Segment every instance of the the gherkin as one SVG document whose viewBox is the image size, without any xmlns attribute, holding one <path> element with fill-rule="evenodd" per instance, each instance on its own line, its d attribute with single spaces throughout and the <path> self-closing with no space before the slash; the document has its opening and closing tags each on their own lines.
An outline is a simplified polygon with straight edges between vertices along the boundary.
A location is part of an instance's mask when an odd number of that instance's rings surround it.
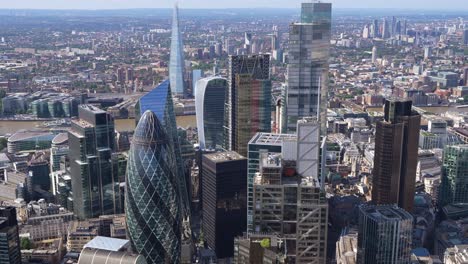
<svg viewBox="0 0 468 264">
<path fill-rule="evenodd" d="M 148 263 L 180 263 L 181 217 L 179 186 L 175 172 L 176 164 L 171 138 L 167 135 L 163 126 L 154 113 L 147 110 L 142 116 L 135 131 L 129 154 L 127 172 L 126 213 L 128 234 L 134 250 L 145 257 Z"/>
</svg>

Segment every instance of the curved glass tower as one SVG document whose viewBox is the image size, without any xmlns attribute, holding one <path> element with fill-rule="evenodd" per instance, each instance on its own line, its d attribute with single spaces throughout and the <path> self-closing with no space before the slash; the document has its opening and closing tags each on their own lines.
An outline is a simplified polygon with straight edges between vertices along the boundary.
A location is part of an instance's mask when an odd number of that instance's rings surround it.
<svg viewBox="0 0 468 264">
<path fill-rule="evenodd" d="M 224 102 L 227 89 L 227 81 L 225 78 L 215 77 L 210 77 L 199 80 L 196 85 L 195 103 L 196 111 L 196 116 L 200 149 L 215 149 L 220 148 L 224 142 L 223 136 L 224 116 Z"/>
<path fill-rule="evenodd" d="M 181 212 L 178 181 L 175 174 L 176 162 L 170 138 L 166 133 L 164 128 L 154 113 L 150 111 L 146 111 L 141 118 L 135 131 L 129 155 L 127 170 L 127 186 L 125 207 L 128 232 L 132 245 L 139 254 L 143 255 L 148 263 L 180 263 L 181 234 Z"/>
<path fill-rule="evenodd" d="M 180 33 L 179 27 L 178 10 L 177 4 L 174 9 L 173 19 L 172 26 L 171 45 L 170 54 L 170 59 L 169 72 L 171 85 L 173 89 L 172 92 L 173 94 L 182 95 L 184 94 L 184 75 L 185 63 L 183 49 L 183 42 L 182 37 Z"/>
</svg>

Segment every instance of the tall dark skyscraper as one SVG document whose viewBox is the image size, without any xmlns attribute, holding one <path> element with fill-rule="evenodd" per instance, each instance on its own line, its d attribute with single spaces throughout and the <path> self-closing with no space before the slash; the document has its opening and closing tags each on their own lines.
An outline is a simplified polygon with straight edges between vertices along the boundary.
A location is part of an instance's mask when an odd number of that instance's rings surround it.
<svg viewBox="0 0 468 264">
<path fill-rule="evenodd" d="M 0 263 L 5 264 L 21 264 L 21 252 L 18 225 L 17 220 L 16 209 L 13 207 L 0 207 Z"/>
<path fill-rule="evenodd" d="M 207 154 L 203 155 L 202 162 L 203 166 L 202 184 L 203 194 L 202 198 L 203 208 L 203 231 L 209 246 L 214 249 L 218 258 L 225 258 L 233 256 L 234 242 L 234 237 L 242 235 L 246 228 L 246 200 L 247 178 L 247 159 L 234 152 L 219 152 L 217 153 Z"/>
<path fill-rule="evenodd" d="M 358 251 L 357 263 L 362 264 L 387 264 L 391 263 L 410 264 L 411 253 L 413 224 L 413 217 L 406 211 L 396 206 L 382 205 L 377 206 L 373 205 L 361 205 L 359 212 Z"/>
<path fill-rule="evenodd" d="M 72 121 L 71 129 L 68 133 L 69 145 L 70 171 L 72 180 L 73 204 L 74 213 L 81 219 L 97 217 L 101 215 L 121 213 L 123 209 L 119 207 L 120 196 L 118 174 L 118 157 L 113 153 L 115 149 L 115 134 L 114 119 L 104 111 L 92 105 L 79 105 L 79 119 Z"/>
<path fill-rule="evenodd" d="M 291 24 L 289 28 L 289 44 L 287 74 L 287 87 L 283 94 L 284 98 L 285 116 L 281 125 L 283 133 L 295 131 L 298 120 L 304 117 L 313 116 L 318 116 L 322 125 L 321 129 L 323 133 L 326 131 L 325 120 L 326 122 L 326 111 L 328 87 L 328 71 L 329 67 L 328 63 L 330 46 L 331 28 L 331 3 L 302 3 L 301 22 Z"/>
<path fill-rule="evenodd" d="M 224 137 L 225 141 L 224 148 L 228 150 L 236 151 L 243 156 L 247 156 L 247 145 L 250 139 L 258 132 L 271 132 L 271 83 L 269 71 L 270 61 L 269 55 L 250 55 L 246 56 L 229 56 L 228 83 L 228 90 L 226 99 L 225 114 L 225 133 Z"/>
<path fill-rule="evenodd" d="M 128 233 L 133 247 L 139 254 L 143 255 L 148 263 L 165 263 L 176 264 L 180 263 L 181 247 L 181 224 L 182 220 L 179 185 L 176 172 L 177 168 L 171 137 L 165 130 L 155 113 L 147 110 L 141 118 L 136 128 L 129 154 L 127 173 L 127 185 L 125 209 L 127 222 Z"/>
<path fill-rule="evenodd" d="M 140 99 L 135 108 L 137 121 L 143 112 L 149 110 L 153 112 L 164 127 L 166 132 L 171 138 L 171 142 L 175 157 L 176 163 L 176 167 L 174 172 L 177 176 L 177 179 L 180 185 L 179 189 L 181 198 L 183 211 L 185 216 L 189 216 L 190 212 L 188 196 L 188 191 L 186 185 L 185 167 L 181 152 L 177 129 L 176 121 L 171 90 L 171 85 L 169 80 L 166 80 L 142 97 Z"/>
<path fill-rule="evenodd" d="M 412 110 L 412 102 L 403 100 L 393 99 L 386 99 L 384 109 L 384 120 L 377 123 L 376 129 L 375 146 L 375 151 L 372 187 L 372 201 L 377 204 L 396 204 L 410 213 L 413 207 L 415 188 L 416 169 L 418 158 L 418 146 L 421 116 Z"/>
<path fill-rule="evenodd" d="M 210 77 L 199 80 L 196 85 L 196 90 L 195 101 L 197 125 L 200 149 L 220 149 L 224 142 L 223 135 L 225 103 L 224 104 L 227 88 L 227 81 L 225 78 L 215 77 Z"/>
</svg>

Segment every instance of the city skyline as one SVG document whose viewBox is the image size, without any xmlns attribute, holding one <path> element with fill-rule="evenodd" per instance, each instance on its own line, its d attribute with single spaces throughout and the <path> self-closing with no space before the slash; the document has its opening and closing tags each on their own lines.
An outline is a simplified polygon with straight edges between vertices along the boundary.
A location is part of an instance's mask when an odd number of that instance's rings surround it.
<svg viewBox="0 0 468 264">
<path fill-rule="evenodd" d="M 77 1 L 74 3 L 56 0 L 47 0 L 38 2 L 33 0 L 15 1 L 2 1 L 2 9 L 86 9 L 90 10 L 107 9 L 122 9 L 145 8 L 172 8 L 175 2 L 169 1 L 160 2 L 148 0 L 137 0 L 133 1 L 125 0 L 99 0 L 95 1 L 89 0 Z M 376 8 L 380 9 L 387 8 L 392 8 L 428 10 L 468 10 L 468 5 L 464 4 L 457 0 L 435 1 L 416 0 L 410 2 L 402 0 L 398 0 L 389 2 L 385 1 L 357 0 L 359 1 L 333 0 L 323 2 L 333 3 L 334 8 L 359 8 L 364 9 Z M 183 1 L 178 1 L 180 8 L 193 9 L 242 8 L 282 8 L 286 9 L 295 8 L 299 8 L 302 1 L 298 0 L 291 1 L 279 0 L 265 0 L 253 1 L 241 0 L 234 3 L 211 0 L 203 1 L 203 5 L 194 0 L 185 0 Z"/>
</svg>

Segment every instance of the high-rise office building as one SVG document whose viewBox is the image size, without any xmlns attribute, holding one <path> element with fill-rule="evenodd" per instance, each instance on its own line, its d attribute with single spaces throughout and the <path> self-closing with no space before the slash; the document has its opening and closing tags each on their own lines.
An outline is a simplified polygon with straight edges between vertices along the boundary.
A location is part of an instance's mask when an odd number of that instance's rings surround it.
<svg viewBox="0 0 468 264">
<path fill-rule="evenodd" d="M 463 31 L 463 43 L 464 45 L 468 45 L 468 29 L 465 28 Z"/>
<path fill-rule="evenodd" d="M 202 79 L 204 74 L 203 75 L 203 70 L 200 69 L 196 69 L 192 71 L 192 93 L 195 98 L 196 94 L 196 84 L 198 81 L 198 80 Z"/>
<path fill-rule="evenodd" d="M 173 264 L 180 263 L 181 247 L 181 229 L 182 221 L 180 191 L 176 171 L 177 166 L 171 136 L 167 134 L 163 123 L 159 121 L 157 115 L 150 111 L 145 111 L 140 120 L 135 131 L 129 155 L 127 171 L 127 184 L 125 208 L 129 238 L 135 251 L 139 254 L 143 255 L 148 263 L 169 263 Z"/>
<path fill-rule="evenodd" d="M 375 141 L 375 149 L 374 164 L 372 186 L 372 201 L 378 204 L 395 204 L 411 213 L 414 201 L 416 171 L 418 155 L 418 146 L 421 116 L 416 112 L 412 110 L 412 102 L 409 100 L 392 99 L 385 100 L 384 113 L 384 120 L 377 122 Z"/>
<path fill-rule="evenodd" d="M 468 153 L 468 145 L 456 145 L 452 146 L 447 146 L 444 151 L 444 154 L 442 170 L 442 180 L 439 198 L 439 205 L 444 206 L 449 204 L 462 203 L 468 203 Z"/>
<path fill-rule="evenodd" d="M 260 155 L 263 153 L 281 153 L 283 146 L 283 141 L 291 142 L 296 140 L 296 135 L 292 134 L 283 134 L 261 133 L 257 133 L 250 141 L 248 145 L 248 154 L 247 187 L 247 232 L 253 232 L 253 211 L 254 207 L 253 196 L 253 190 L 254 184 L 255 174 L 259 172 L 260 164 L 259 166 Z"/>
<path fill-rule="evenodd" d="M 387 19 L 384 18 L 383 20 L 382 29 L 382 37 L 383 39 L 387 39 L 391 37 L 390 27 Z"/>
<path fill-rule="evenodd" d="M 330 46 L 331 28 L 331 3 L 325 3 L 315 2 L 315 3 L 302 3 L 301 19 L 301 23 L 292 23 L 289 28 L 289 44 L 287 74 L 287 86 L 285 95 L 285 114 L 284 123 L 282 126 L 282 133 L 295 132 L 297 121 L 306 116 L 318 116 L 322 126 L 322 132 L 325 133 L 326 129 L 326 113 L 328 86 L 328 71 L 329 67 L 328 63 Z"/>
<path fill-rule="evenodd" d="M 255 176 L 253 187 L 253 230 L 260 233 L 273 234 L 284 241 L 287 252 L 287 263 L 326 263 L 328 215 L 328 203 L 319 181 L 320 154 L 320 125 L 315 118 L 300 120 L 297 125 L 297 141 L 283 141 L 282 153 L 275 153 L 261 152 L 259 159 L 260 170 Z"/>
<path fill-rule="evenodd" d="M 372 49 L 372 63 L 376 63 L 377 58 L 378 54 L 377 53 L 378 51 L 376 46 L 375 45 Z"/>
<path fill-rule="evenodd" d="M 372 38 L 376 38 L 379 37 L 380 34 L 380 30 L 379 23 L 377 19 L 375 19 L 372 24 L 371 27 L 371 34 Z"/>
<path fill-rule="evenodd" d="M 0 263 L 5 264 L 21 264 L 21 252 L 19 234 L 16 211 L 15 207 L 0 207 Z"/>
<path fill-rule="evenodd" d="M 68 138 L 70 147 L 69 152 L 73 205 L 74 213 L 81 219 L 97 217 L 101 215 L 121 213 L 122 209 L 119 205 L 120 200 L 118 164 L 117 157 L 114 153 L 115 147 L 115 134 L 114 119 L 105 111 L 91 105 L 79 105 L 79 119 L 72 121 L 71 129 L 68 133 Z"/>
<path fill-rule="evenodd" d="M 227 81 L 225 78 L 215 77 L 208 77 L 210 78 L 205 78 L 198 81 L 196 87 L 195 101 L 197 125 L 198 131 L 199 145 L 200 149 L 217 149 L 221 148 L 224 142 L 223 136 L 224 118 L 224 101 L 226 96 L 227 86 Z"/>
<path fill-rule="evenodd" d="M 235 152 L 219 152 L 217 153 L 205 154 L 202 159 L 203 175 L 201 176 L 203 193 L 202 197 L 203 211 L 203 231 L 206 240 L 211 248 L 215 250 L 218 259 L 233 257 L 234 241 L 234 237 L 242 235 L 246 228 L 246 197 L 247 175 L 247 159 Z"/>
<path fill-rule="evenodd" d="M 392 16 L 392 18 L 390 28 L 391 37 L 397 36 L 396 35 L 396 27 L 397 21 L 395 16 Z"/>
<path fill-rule="evenodd" d="M 139 120 L 141 114 L 148 110 L 152 111 L 163 125 L 167 134 L 172 138 L 171 142 L 175 157 L 176 163 L 175 174 L 177 175 L 177 179 L 180 185 L 180 189 L 182 202 L 185 217 L 190 214 L 188 195 L 188 190 L 186 186 L 186 178 L 184 161 L 182 157 L 180 145 L 177 130 L 176 120 L 171 92 L 171 85 L 169 80 L 165 80 L 151 91 L 142 97 L 139 100 L 135 108 L 136 114 L 136 120 Z"/>
<path fill-rule="evenodd" d="M 170 58 L 169 70 L 170 80 L 172 88 L 172 93 L 178 96 L 184 96 L 185 90 L 184 78 L 185 74 L 185 64 L 182 35 L 180 34 L 179 15 L 178 7 L 177 4 L 174 8 L 172 27 Z"/>
<path fill-rule="evenodd" d="M 396 206 L 382 205 L 362 205 L 359 210 L 358 250 L 357 263 L 362 264 L 382 264 L 393 263 L 410 264 L 411 253 L 413 224 L 413 217 L 406 211 Z"/>
<path fill-rule="evenodd" d="M 269 55 L 243 55 L 239 56 L 229 56 L 228 83 L 228 89 L 226 98 L 225 113 L 225 138 L 224 149 L 235 151 L 243 156 L 247 156 L 247 145 L 250 139 L 258 132 L 271 132 L 271 114 L 272 110 L 271 103 L 271 83 L 269 71 L 270 61 Z"/>
</svg>

